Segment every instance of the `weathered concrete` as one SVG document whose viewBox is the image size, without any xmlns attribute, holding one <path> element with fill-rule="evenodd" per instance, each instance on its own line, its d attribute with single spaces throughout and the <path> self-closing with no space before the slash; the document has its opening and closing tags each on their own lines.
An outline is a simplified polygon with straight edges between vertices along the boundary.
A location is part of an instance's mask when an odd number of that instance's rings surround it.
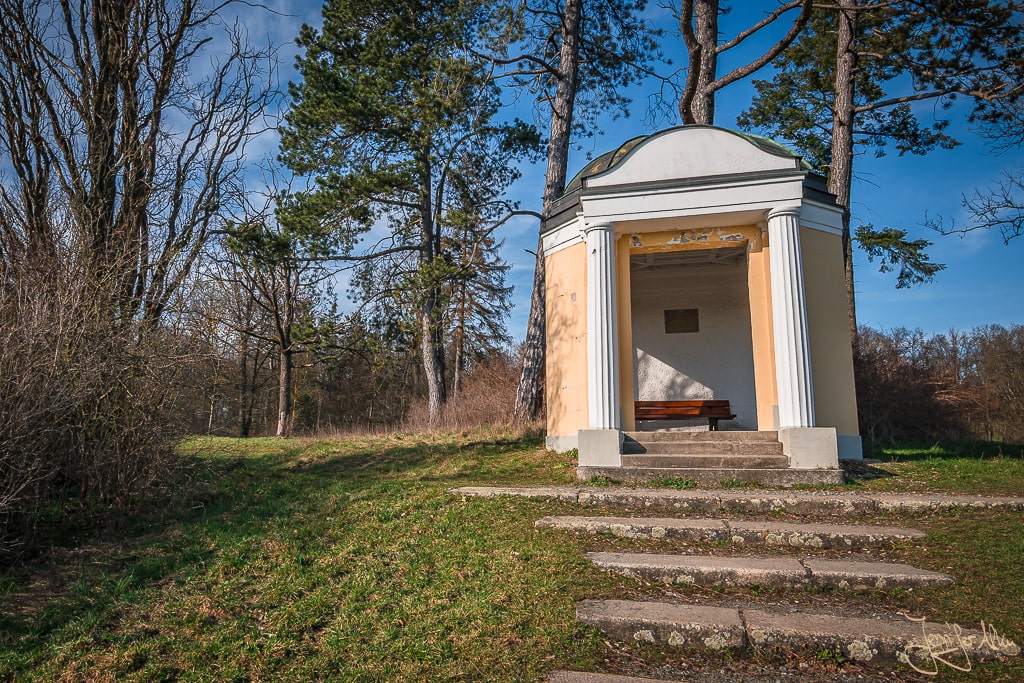
<svg viewBox="0 0 1024 683">
<path fill-rule="evenodd" d="M 867 665 L 892 665 L 900 661 L 924 671 L 945 668 L 950 661 L 960 665 L 993 658 L 1020 656 L 1021 647 L 986 627 L 985 631 L 954 626 L 914 621 L 901 616 L 874 618 L 842 616 L 822 612 L 749 608 L 736 609 L 703 605 L 613 600 L 587 600 L 578 604 L 577 613 L 580 619 L 614 637 L 630 642 L 643 642 L 715 648 L 728 647 L 780 648 L 812 655 L 818 652 L 838 652 L 850 660 Z"/>
<path fill-rule="evenodd" d="M 726 523 L 721 520 L 658 518 L 592 517 L 565 516 L 554 516 L 540 519 L 535 524 L 539 527 L 548 527 L 562 530 L 593 533 L 607 533 L 624 538 L 662 538 L 693 541 L 708 540 L 729 540 L 729 532 Z"/>
<path fill-rule="evenodd" d="M 578 442 L 579 462 L 580 466 L 592 466 L 618 468 L 620 464 L 620 455 L 622 451 L 622 432 L 617 429 L 605 429 L 583 429 L 578 431 Z"/>
<path fill-rule="evenodd" d="M 550 674 L 548 678 L 548 683 L 679 683 L 662 679 L 641 678 L 629 676 L 624 676 L 585 672 L 557 671 Z"/>
<path fill-rule="evenodd" d="M 811 585 L 823 588 L 837 588 L 860 590 L 947 585 L 954 583 L 954 578 L 946 574 L 920 569 L 903 564 L 822 560 L 775 557 L 757 557 L 703 556 L 624 553 L 589 553 L 588 557 L 599 567 L 625 575 L 659 583 L 707 586 L 759 586 L 784 588 Z"/>
<path fill-rule="evenodd" d="M 751 609 L 742 612 L 746 627 L 747 640 L 752 647 L 779 646 L 790 648 L 797 644 L 809 651 L 840 651 L 844 657 L 861 664 L 879 664 L 911 663 L 920 668 L 943 668 L 937 657 L 962 665 L 972 660 L 977 661 L 999 656 L 1018 656 L 1021 649 L 1013 642 L 987 637 L 982 631 L 946 625 L 917 623 L 905 618 L 862 618 L 803 612 L 786 613 L 775 611 Z"/>
<path fill-rule="evenodd" d="M 912 514 L 957 509 L 1024 510 L 1024 497 L 959 496 L 912 494 L 854 494 L 843 492 L 685 490 L 617 487 L 564 486 L 560 487 L 467 487 L 451 490 L 452 495 L 493 497 L 501 495 L 541 498 L 642 509 L 654 509 L 708 513 L 720 511 L 756 512 L 785 512 L 793 514 L 833 514 L 866 515 L 882 511 Z"/>
<path fill-rule="evenodd" d="M 635 509 L 655 509 L 669 511 L 707 513 L 714 512 L 721 508 L 720 498 L 716 493 L 708 491 L 659 489 L 664 495 L 655 499 L 645 494 L 646 489 L 584 487 L 579 490 L 577 501 L 582 504 L 605 505 Z"/>
<path fill-rule="evenodd" d="M 736 648 L 745 646 L 744 627 L 737 610 L 712 606 L 686 605 L 618 600 L 585 600 L 577 605 L 577 618 L 617 638 L 630 642 L 664 643 L 675 646 L 700 646 L 713 649 Z"/>
<path fill-rule="evenodd" d="M 624 433 L 625 438 L 640 442 L 676 442 L 683 441 L 698 442 L 702 441 L 717 443 L 778 443 L 778 431 L 734 431 L 730 430 L 710 431 L 687 431 L 651 430 L 649 431 L 628 431 Z"/>
<path fill-rule="evenodd" d="M 527 487 L 478 487 L 470 486 L 450 490 L 450 494 L 466 497 L 472 497 L 495 498 L 503 496 L 507 496 L 556 500 L 575 503 L 579 500 L 580 488 L 551 486 Z"/>
<path fill-rule="evenodd" d="M 912 529 L 856 525 L 799 524 L 754 521 L 660 518 L 553 516 L 536 521 L 536 526 L 592 533 L 605 533 L 628 538 L 663 538 L 696 541 L 716 541 L 729 540 L 736 544 L 784 545 L 794 547 L 853 549 L 924 537 L 924 532 Z"/>
<path fill-rule="evenodd" d="M 955 578 L 947 574 L 917 568 L 904 564 L 834 560 L 807 559 L 802 561 L 810 575 L 811 583 L 819 587 L 834 587 L 856 590 L 949 585 L 955 582 Z"/>
<path fill-rule="evenodd" d="M 579 466 L 577 470 L 577 476 L 582 482 L 595 477 L 606 477 L 617 481 L 630 482 L 645 482 L 657 479 L 672 478 L 689 479 L 704 486 L 714 486 L 724 481 L 736 481 L 751 484 L 788 487 L 798 485 L 834 485 L 843 483 L 844 477 L 842 470 L 838 469 L 749 468 L 729 468 L 671 467 L 667 468 L 647 467 L 601 467 Z"/>
<path fill-rule="evenodd" d="M 837 435 L 835 427 L 803 427 L 783 428 L 779 430 L 779 439 L 782 444 L 785 455 L 789 456 L 791 467 L 802 469 L 816 469 L 820 468 L 835 469 L 839 466 L 838 456 Z"/>
<path fill-rule="evenodd" d="M 685 453 L 676 452 L 667 454 L 656 453 L 634 454 L 622 454 L 621 459 L 623 468 L 661 468 L 684 469 L 692 468 L 745 469 L 780 469 L 789 467 L 789 459 L 782 455 L 763 454 L 759 455 L 717 455 Z"/>
<path fill-rule="evenodd" d="M 780 557 L 768 559 L 756 558 L 616 553 L 588 553 L 588 557 L 598 566 L 624 575 L 641 578 L 659 583 L 707 586 L 744 586 L 789 587 L 809 584 L 810 578 L 808 571 L 797 559 Z"/>
<path fill-rule="evenodd" d="M 684 453 L 696 455 L 783 455 L 782 444 L 777 441 L 713 441 L 705 440 L 671 441 L 664 440 L 646 441 L 629 439 L 623 443 L 623 453 L 640 454 L 675 454 Z"/>
<path fill-rule="evenodd" d="M 893 541 L 903 541 L 925 537 L 925 533 L 919 530 L 893 527 L 883 527 L 859 525 L 803 524 L 736 520 L 728 522 L 731 540 L 737 544 L 751 544 L 782 545 L 797 547 L 843 549 L 875 546 Z"/>
</svg>

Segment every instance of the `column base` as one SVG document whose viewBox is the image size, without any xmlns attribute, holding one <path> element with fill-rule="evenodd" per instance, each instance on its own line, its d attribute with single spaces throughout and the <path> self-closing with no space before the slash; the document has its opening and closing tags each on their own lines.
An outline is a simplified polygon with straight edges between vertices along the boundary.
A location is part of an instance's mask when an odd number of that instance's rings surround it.
<svg viewBox="0 0 1024 683">
<path fill-rule="evenodd" d="M 784 454 L 790 458 L 790 468 L 797 469 L 838 469 L 838 455 L 837 434 L 834 427 L 797 427 L 795 428 L 782 428 L 778 430 L 779 440 L 782 444 Z"/>
<path fill-rule="evenodd" d="M 617 429 L 587 429 L 578 431 L 578 445 L 579 459 L 578 464 L 582 466 L 605 467 L 620 467 L 623 433 Z"/>
<path fill-rule="evenodd" d="M 564 453 L 570 450 L 578 449 L 578 434 L 572 434 L 570 435 L 547 435 L 545 438 L 545 446 L 547 450 L 552 450 L 559 453 Z"/>
</svg>

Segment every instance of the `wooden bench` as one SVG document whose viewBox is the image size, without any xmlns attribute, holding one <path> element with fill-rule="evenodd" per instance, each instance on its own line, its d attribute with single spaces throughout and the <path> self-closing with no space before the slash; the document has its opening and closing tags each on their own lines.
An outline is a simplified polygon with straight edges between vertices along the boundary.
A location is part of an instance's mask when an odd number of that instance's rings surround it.
<svg viewBox="0 0 1024 683">
<path fill-rule="evenodd" d="M 673 401 L 634 401 L 634 416 L 636 420 L 668 420 L 691 419 L 708 419 L 710 431 L 718 431 L 718 420 L 730 420 L 735 419 L 736 415 L 731 413 L 728 400 L 677 400 Z"/>
</svg>

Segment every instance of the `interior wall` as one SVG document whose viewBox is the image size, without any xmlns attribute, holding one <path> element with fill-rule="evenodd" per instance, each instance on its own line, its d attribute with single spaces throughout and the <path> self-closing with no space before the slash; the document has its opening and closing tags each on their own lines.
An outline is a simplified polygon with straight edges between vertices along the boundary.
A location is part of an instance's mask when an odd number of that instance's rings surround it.
<svg viewBox="0 0 1024 683">
<path fill-rule="evenodd" d="M 646 400 L 726 399 L 737 416 L 736 420 L 721 422 L 719 428 L 756 430 L 758 426 L 756 405 L 747 274 L 747 266 L 744 262 L 736 265 L 689 265 L 652 269 L 634 269 L 631 274 L 632 331 L 634 347 L 634 399 Z M 665 309 L 698 309 L 699 333 L 665 333 L 664 318 Z"/>
</svg>

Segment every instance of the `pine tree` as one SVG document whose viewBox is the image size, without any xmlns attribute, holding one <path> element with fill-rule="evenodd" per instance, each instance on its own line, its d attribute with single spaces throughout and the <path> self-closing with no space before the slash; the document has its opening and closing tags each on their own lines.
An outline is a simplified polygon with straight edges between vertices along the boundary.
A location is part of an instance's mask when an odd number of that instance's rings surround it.
<svg viewBox="0 0 1024 683">
<path fill-rule="evenodd" d="M 879 156 L 892 146 L 900 154 L 921 154 L 959 144 L 945 132 L 949 121 L 938 119 L 928 126 L 919 120 L 911 103 L 933 99 L 944 109 L 958 96 L 966 96 L 982 103 L 1009 96 L 1015 90 L 1002 67 L 1020 45 L 1020 21 L 1012 21 L 1016 3 L 996 0 L 942 0 L 924 3 L 911 0 L 837 0 L 836 4 L 816 13 L 805 32 L 775 63 L 778 73 L 772 81 L 753 81 L 758 93 L 750 109 L 739 117 L 740 126 L 760 128 L 772 136 L 787 140 L 828 174 L 828 187 L 844 210 L 843 238 L 851 338 L 856 341 L 852 243 L 859 242 L 871 258 L 881 259 L 883 269 L 898 269 L 897 286 L 930 280 L 944 266 L 930 262 L 924 251 L 927 240 L 909 240 L 904 230 L 863 225 L 851 231 L 849 206 L 856 148 L 870 148 Z"/>
<path fill-rule="evenodd" d="M 532 129 L 519 123 L 500 125 L 494 122 L 500 104 L 498 87 L 489 79 L 489 66 L 476 49 L 488 7 L 480 0 L 329 0 L 323 8 L 323 30 L 304 27 L 298 41 L 306 52 L 297 62 L 303 81 L 290 87 L 294 102 L 282 133 L 282 157 L 294 172 L 314 176 L 313 190 L 298 195 L 293 220 L 334 230 L 343 247 L 343 256 L 397 269 L 381 274 L 391 286 L 404 285 L 416 310 L 416 319 L 431 418 L 436 418 L 446 400 L 445 368 L 444 291 L 454 269 L 444 241 L 445 216 L 453 208 L 449 190 L 464 167 L 459 161 L 468 149 L 481 151 L 476 160 L 489 166 L 485 173 L 495 184 L 479 188 L 482 202 L 500 201 L 500 194 L 517 175 L 510 163 L 537 143 Z M 365 253 L 355 254 L 359 240 L 374 227 L 385 235 Z"/>
</svg>

